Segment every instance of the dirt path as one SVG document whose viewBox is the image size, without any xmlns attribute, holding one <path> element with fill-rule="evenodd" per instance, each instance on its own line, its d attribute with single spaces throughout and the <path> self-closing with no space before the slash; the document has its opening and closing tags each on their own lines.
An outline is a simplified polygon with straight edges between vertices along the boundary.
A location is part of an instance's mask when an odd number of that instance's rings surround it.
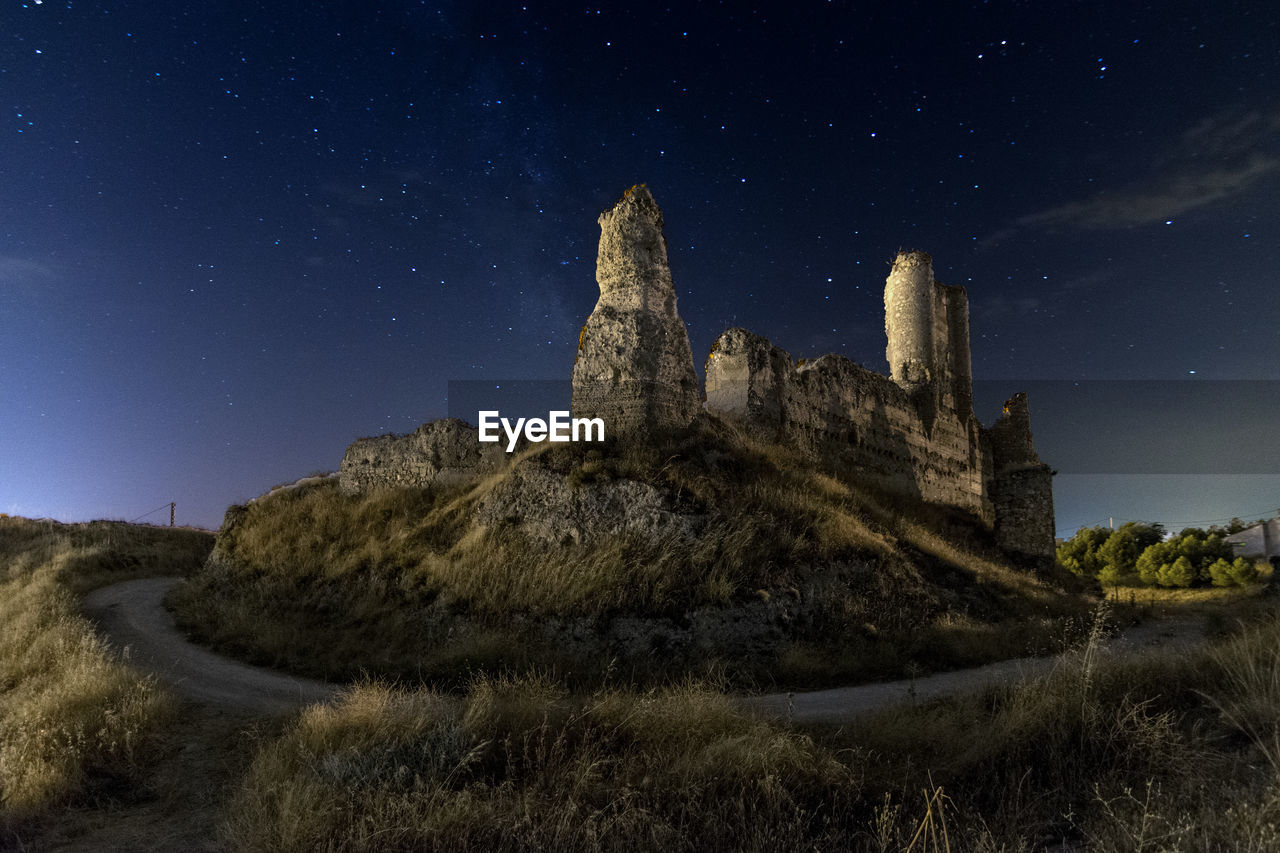
<svg viewBox="0 0 1280 853">
<path fill-rule="evenodd" d="M 65 808 L 35 826 L 19 850 L 58 850 L 64 853 L 166 853 L 173 850 L 221 853 L 220 827 L 227 801 L 260 747 L 287 727 L 291 714 L 306 705 L 331 699 L 341 688 L 229 660 L 191 643 L 178 630 L 162 599 L 182 579 L 163 577 L 128 581 L 94 590 L 84 597 L 81 608 L 99 632 L 129 663 L 156 675 L 179 696 L 182 704 L 170 729 L 159 735 L 157 759 L 146 780 L 118 790 L 109 789 Z"/>
<path fill-rule="evenodd" d="M 340 687 L 292 676 L 226 659 L 188 641 L 176 628 L 172 617 L 163 607 L 163 596 L 181 579 L 169 577 L 130 581 L 94 590 L 84 600 L 85 612 L 116 647 L 126 650 L 131 661 L 156 673 L 184 697 L 202 705 L 243 714 L 271 715 L 291 711 L 308 704 L 332 699 Z M 741 698 L 741 706 L 760 714 L 803 722 L 841 722 L 872 711 L 978 689 L 1046 673 L 1059 663 L 1056 657 L 1027 657 L 998 662 L 979 667 L 913 679 L 815 691 Z M 1190 647 L 1204 642 L 1203 620 L 1183 620 L 1147 623 L 1128 630 L 1105 644 L 1105 654 L 1125 654 L 1144 649 Z"/>
<path fill-rule="evenodd" d="M 924 701 L 948 695 L 979 691 L 991 686 L 1049 673 L 1061 661 L 1061 657 L 1028 657 L 1001 661 L 975 668 L 937 674 L 921 678 L 807 692 L 772 694 L 742 699 L 742 705 L 761 715 L 804 723 L 839 723 L 881 709 Z M 1127 630 L 1103 644 L 1103 654 L 1113 656 L 1153 649 L 1175 650 L 1196 647 L 1204 642 L 1204 620 L 1183 620 L 1146 623 Z"/>
<path fill-rule="evenodd" d="M 93 590 L 83 599 L 83 613 L 95 623 L 99 632 L 134 665 L 155 673 L 179 694 L 199 704 L 254 715 L 271 715 L 290 712 L 306 705 L 331 699 L 340 687 L 309 679 L 287 675 L 225 658 L 190 642 L 177 629 L 171 614 L 163 607 L 163 596 L 182 579 L 170 576 L 129 581 Z"/>
</svg>

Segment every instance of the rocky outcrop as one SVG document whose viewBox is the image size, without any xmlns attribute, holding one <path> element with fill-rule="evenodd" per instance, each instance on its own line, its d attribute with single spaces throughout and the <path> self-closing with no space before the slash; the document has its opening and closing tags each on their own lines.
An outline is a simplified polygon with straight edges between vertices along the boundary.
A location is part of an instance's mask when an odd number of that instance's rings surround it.
<svg viewBox="0 0 1280 853">
<path fill-rule="evenodd" d="M 378 488 L 424 487 L 434 485 L 450 485 L 471 480 L 492 473 L 507 463 L 507 457 L 500 443 L 479 443 L 477 428 L 457 419 L 443 419 L 424 424 L 409 435 L 388 435 L 359 439 L 348 447 L 340 467 L 340 490 L 347 495 Z"/>
<path fill-rule="evenodd" d="M 532 538 L 551 544 L 588 544 L 596 540 L 621 535 L 634 535 L 652 543 L 674 538 L 686 541 L 694 537 L 704 519 L 672 511 L 666 496 L 652 485 L 628 479 L 574 484 L 563 473 L 543 468 L 535 456 L 517 465 L 480 503 L 475 518 L 476 525 L 491 528 L 509 524 Z"/>
<path fill-rule="evenodd" d="M 601 229 L 597 264 L 598 302 L 582 330 L 573 375 L 572 411 L 574 416 L 603 418 L 607 436 L 640 437 L 688 425 L 699 412 L 700 400 L 687 332 L 676 308 L 676 296 L 670 272 L 661 212 L 646 186 L 639 185 L 629 189 L 621 200 L 598 218 Z"/>
</svg>

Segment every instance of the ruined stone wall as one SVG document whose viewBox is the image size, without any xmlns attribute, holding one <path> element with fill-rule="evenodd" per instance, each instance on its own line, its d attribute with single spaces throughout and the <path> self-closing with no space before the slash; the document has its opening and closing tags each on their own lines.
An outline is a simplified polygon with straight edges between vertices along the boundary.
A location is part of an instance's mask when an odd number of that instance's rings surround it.
<svg viewBox="0 0 1280 853">
<path fill-rule="evenodd" d="M 947 352 L 947 370 L 951 383 L 953 407 L 959 413 L 973 413 L 972 376 L 968 295 L 963 287 L 939 285 L 946 295 L 946 310 L 949 346 Z"/>
<path fill-rule="evenodd" d="M 606 435 L 643 436 L 688 425 L 700 410 L 700 400 L 687 331 L 676 309 L 676 296 L 670 272 L 661 211 L 646 186 L 638 185 L 627 191 L 622 200 L 598 218 L 601 229 L 597 263 L 598 301 L 583 330 L 573 372 L 572 412 L 575 417 L 601 417 L 605 423 Z"/>
<path fill-rule="evenodd" d="M 477 428 L 457 419 L 443 419 L 424 424 L 414 432 L 406 435 L 388 435 L 359 439 L 349 446 L 343 458 L 339 473 L 339 488 L 346 495 L 380 488 L 396 488 L 450 485 L 484 476 L 497 470 L 508 462 L 501 443 L 479 443 Z"/>
<path fill-rule="evenodd" d="M 826 355 L 796 367 L 788 354 L 765 339 L 741 329 L 732 329 L 719 336 L 706 362 L 707 410 L 744 428 L 761 439 L 793 445 L 815 460 L 837 460 L 857 466 L 869 482 L 894 493 L 966 509 L 991 522 L 992 510 L 985 485 L 990 469 L 989 453 L 976 420 L 949 410 L 934 411 L 928 426 L 907 389 L 838 355 Z"/>
<path fill-rule="evenodd" d="M 739 329 L 727 331 L 716 342 L 706 363 L 707 411 L 737 423 L 762 439 L 794 445 L 816 460 L 840 459 L 857 467 L 869 481 L 896 494 L 969 510 L 993 525 L 998 542 L 1006 551 L 1033 564 L 1052 559 L 1054 548 L 1052 472 L 1035 454 L 1025 393 L 1017 395 L 1006 404 L 1004 414 L 989 431 L 981 427 L 973 412 L 968 296 L 965 290 L 934 281 L 931 256 L 923 252 L 900 252 L 885 283 L 885 324 L 891 377 L 883 377 L 833 354 L 794 366 L 789 354 L 761 337 Z"/>
</svg>

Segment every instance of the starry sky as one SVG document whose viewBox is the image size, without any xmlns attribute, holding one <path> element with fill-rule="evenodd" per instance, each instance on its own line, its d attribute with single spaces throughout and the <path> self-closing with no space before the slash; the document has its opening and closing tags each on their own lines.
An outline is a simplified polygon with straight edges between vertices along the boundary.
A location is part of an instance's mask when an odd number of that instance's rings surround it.
<svg viewBox="0 0 1280 853">
<path fill-rule="evenodd" d="M 184 3 L 3 0 L 0 10 L 0 511 L 32 517 L 167 520 L 216 528 L 226 507 L 312 472 L 334 470 L 355 437 L 410 430 L 449 411 L 448 382 L 568 379 L 580 328 L 595 303 L 596 217 L 634 183 L 647 182 L 664 211 L 673 277 L 699 369 L 716 334 L 743 325 L 802 358 L 833 351 L 885 373 L 882 284 L 899 247 L 929 250 L 939 280 L 969 288 L 979 418 L 990 424 L 1008 394 L 1028 387 L 1040 455 L 1055 468 L 1059 535 L 1114 517 L 1185 523 L 1274 514 L 1280 505 L 1280 299 L 1280 8 L 1272 2 L 937 2 L 636 3 L 508 2 Z"/>
</svg>

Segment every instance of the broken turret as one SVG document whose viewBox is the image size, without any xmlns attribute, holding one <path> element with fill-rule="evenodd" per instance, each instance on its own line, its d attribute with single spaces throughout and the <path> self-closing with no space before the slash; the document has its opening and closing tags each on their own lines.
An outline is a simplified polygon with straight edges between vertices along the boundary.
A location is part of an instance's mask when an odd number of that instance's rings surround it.
<svg viewBox="0 0 1280 853">
<path fill-rule="evenodd" d="M 700 410 L 698 385 L 686 328 L 676 309 L 676 296 L 669 267 L 662 213 L 646 186 L 638 185 L 629 189 L 615 206 L 598 217 L 601 230 L 597 263 L 598 301 L 580 335 L 579 349 L 573 372 L 571 409 L 575 417 L 603 418 L 607 435 L 638 437 L 687 426 Z"/>
</svg>

